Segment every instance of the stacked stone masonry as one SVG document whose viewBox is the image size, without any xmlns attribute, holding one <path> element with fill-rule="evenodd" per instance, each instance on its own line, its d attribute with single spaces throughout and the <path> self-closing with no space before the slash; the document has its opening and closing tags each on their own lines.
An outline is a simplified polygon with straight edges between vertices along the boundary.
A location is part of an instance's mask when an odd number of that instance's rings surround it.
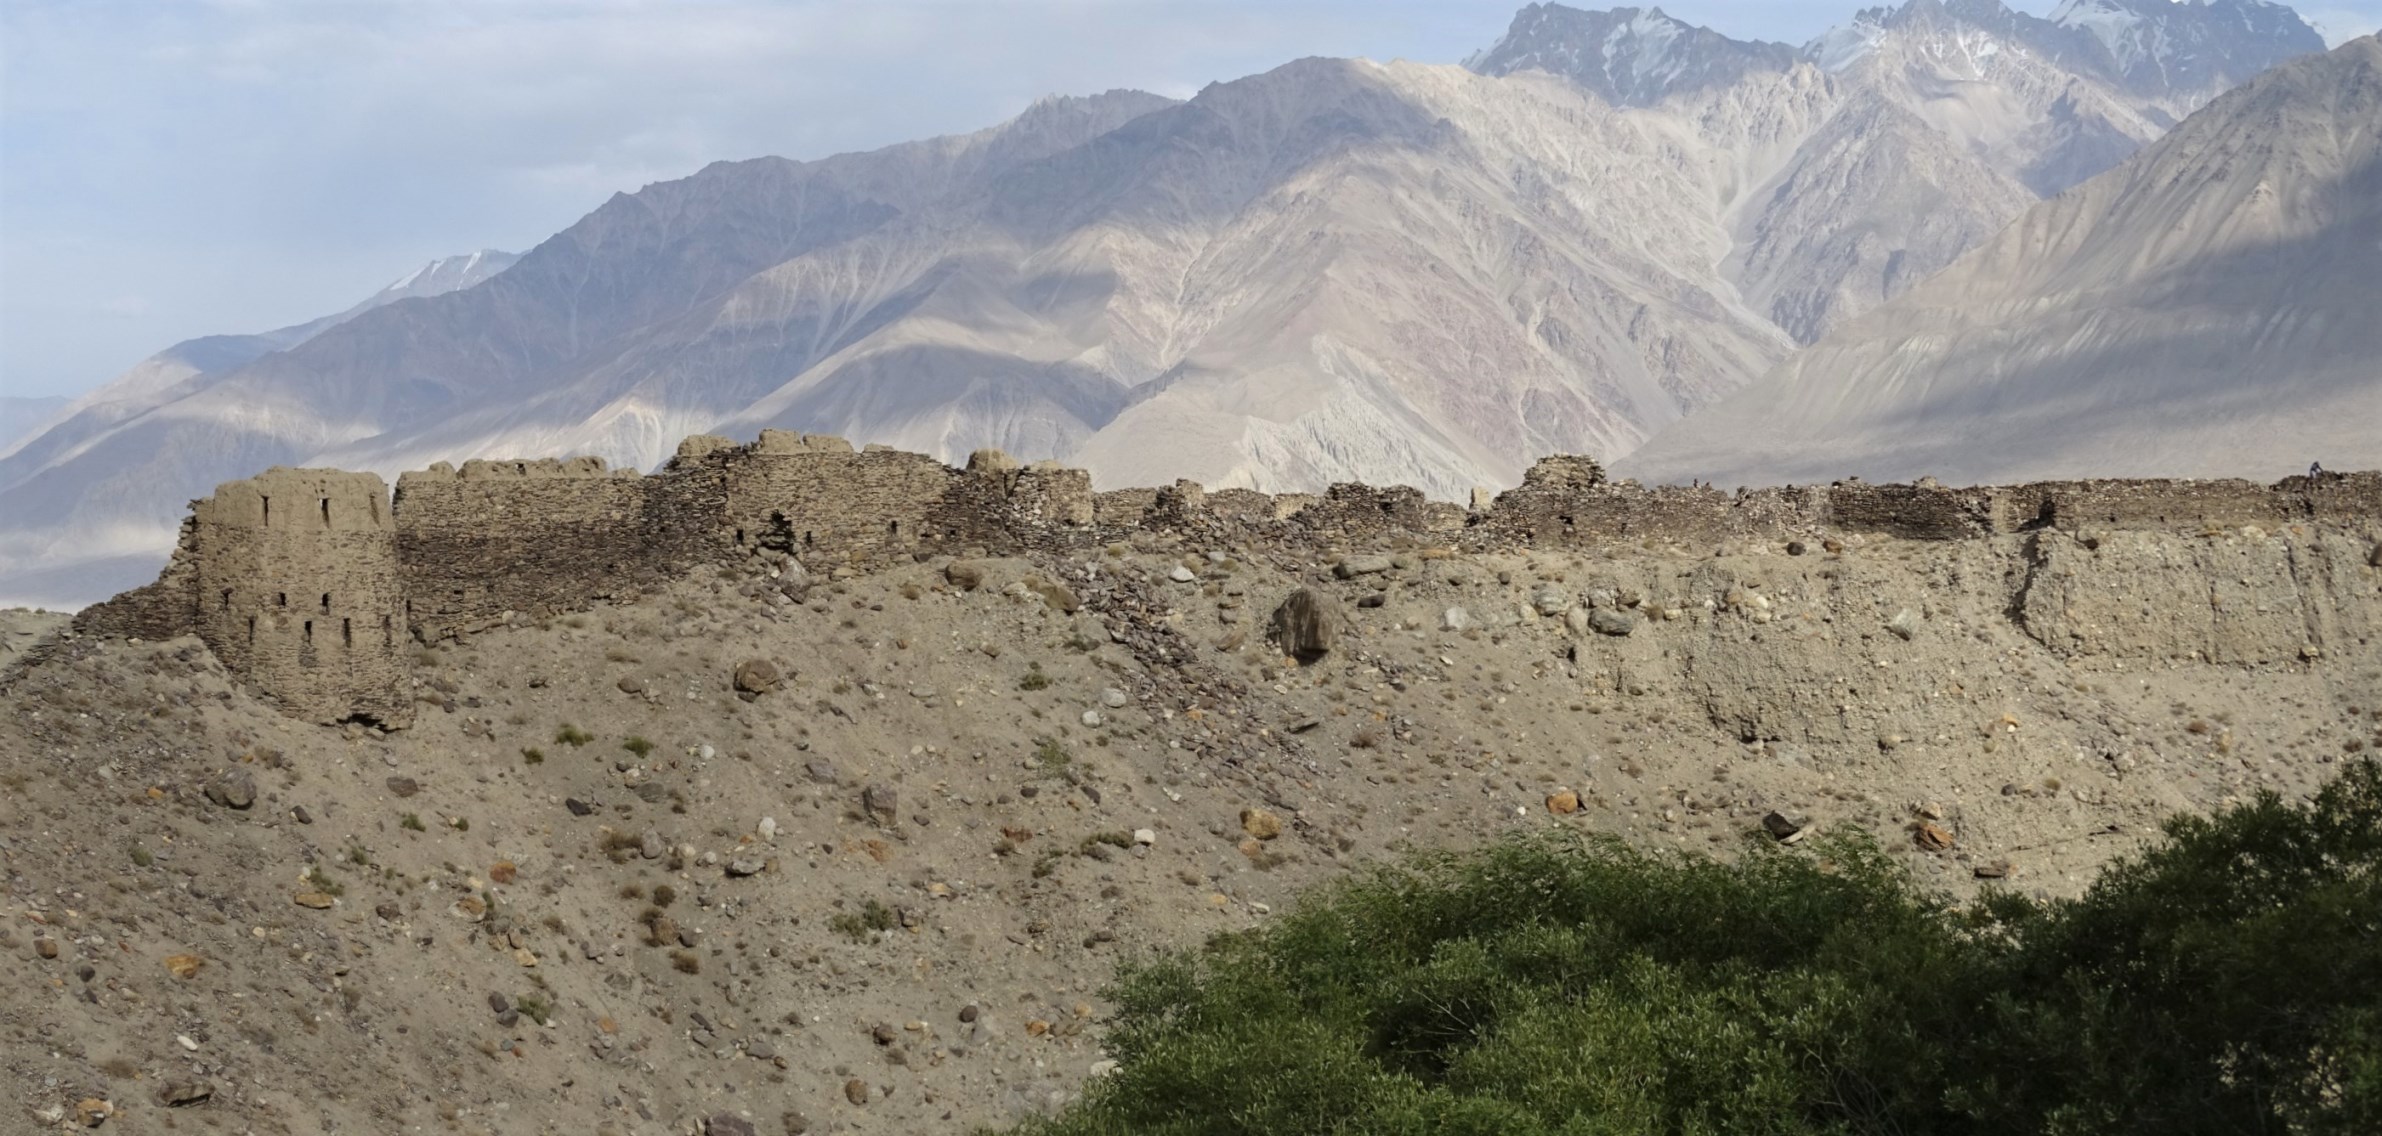
<svg viewBox="0 0 2382 1136">
<path fill-rule="evenodd" d="M 2059 580 L 2058 558 L 2122 532 L 2194 532 L 2313 523 L 2371 529 L 2382 522 L 2382 473 L 2330 474 L 2263 485 L 2242 481 L 2089 481 L 1974 488 L 1846 483 L 1734 491 L 1610 482 L 1591 458 L 1561 455 L 1538 462 L 1519 487 L 1462 508 L 1407 488 L 1336 484 L 1321 496 L 1204 489 L 1195 483 L 1094 493 L 1088 473 L 981 450 L 960 470 L 926 456 L 773 429 L 748 446 L 711 436 L 689 437 L 666 467 L 647 477 L 588 459 L 442 464 L 400 476 L 393 499 L 377 474 L 276 468 L 194 503 L 173 559 L 158 581 L 83 611 L 78 633 L 158 639 L 194 632 L 233 671 L 295 715 L 327 723 L 359 718 L 393 728 L 408 723 L 407 658 L 413 644 L 460 636 L 517 617 L 541 617 L 635 594 L 700 566 L 769 551 L 793 555 L 811 572 L 853 571 L 940 555 L 1010 555 L 1085 550 L 1160 531 L 1308 558 L 1391 548 L 1497 549 L 1700 546 L 1729 541 L 1821 541 L 1834 532 L 1940 542 L 2054 530 L 2081 538 L 2031 554 Z M 2043 626 L 2091 609 L 2092 597 L 2047 584 L 2029 593 Z M 2127 653 L 2127 640 L 2076 636 L 2065 649 Z"/>
</svg>

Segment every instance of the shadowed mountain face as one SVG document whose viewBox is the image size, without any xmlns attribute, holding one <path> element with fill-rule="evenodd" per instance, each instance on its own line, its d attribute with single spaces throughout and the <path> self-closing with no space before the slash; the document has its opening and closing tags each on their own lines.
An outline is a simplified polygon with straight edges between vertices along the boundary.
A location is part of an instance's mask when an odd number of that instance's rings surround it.
<svg viewBox="0 0 2382 1136">
<path fill-rule="evenodd" d="M 1472 68 L 1306 59 L 1175 102 L 1135 91 L 1048 101 L 989 131 L 807 162 L 756 158 L 619 195 L 483 282 L 374 308 L 308 334 L 187 343 L 73 408 L 66 422 L 0 457 L 0 582 L 94 556 L 162 555 L 186 499 L 274 463 L 396 471 L 442 459 L 584 453 L 650 469 L 688 433 L 784 427 L 960 457 L 983 445 L 1086 465 L 1104 486 L 1196 479 L 1210 485 L 1314 490 L 1336 480 L 1413 483 L 1440 497 L 1516 481 L 1531 457 L 1559 450 L 1615 455 L 1768 370 L 1797 346 L 1924 279 L 2047 193 L 2119 160 L 2216 90 L 2176 81 L 2135 89 L 2119 70 L 2063 70 L 2002 26 L 2034 28 L 1989 0 L 1918 0 L 1802 49 L 1738 42 L 1648 9 L 1593 13 L 1535 5 Z M 2142 19 L 2211 21 L 2215 10 L 2183 5 Z"/>
<path fill-rule="evenodd" d="M 2272 477 L 2303 470 L 2314 460 L 2342 469 L 2382 465 L 2382 271 L 2382 42 L 2371 36 L 2277 69 L 2214 103 L 2126 164 L 2042 205 L 1948 271 L 1855 321 L 1758 384 L 1661 436 L 1621 464 L 1624 472 L 1652 481 L 1706 479 L 1725 484 L 1931 475 L 1959 483 L 2104 475 Z"/>
<path fill-rule="evenodd" d="M 1776 151 L 1739 154 L 1756 185 L 1729 210 L 1734 248 L 1721 271 L 1755 309 L 1803 345 L 1941 269 L 2034 204 L 2116 164 L 2209 99 L 2284 59 L 2324 49 L 2321 38 L 2286 7 L 2247 0 L 2178 4 L 2165 0 L 2070 0 L 2047 19 L 2013 11 L 1997 0 L 1912 0 L 1899 8 L 1872 8 L 1800 49 L 1735 41 L 1647 8 L 1588 13 L 1545 3 L 1524 8 L 1503 40 L 1468 64 L 1491 75 L 1536 69 L 1566 77 L 1616 102 L 1641 107 L 1760 87 L 1756 78 L 1815 66 L 1828 77 L 1818 114 Z"/>
</svg>

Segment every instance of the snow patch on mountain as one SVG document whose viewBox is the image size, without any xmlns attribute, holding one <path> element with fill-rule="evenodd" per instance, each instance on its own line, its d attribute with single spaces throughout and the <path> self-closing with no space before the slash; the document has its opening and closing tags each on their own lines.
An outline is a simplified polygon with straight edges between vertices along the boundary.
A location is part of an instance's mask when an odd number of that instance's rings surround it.
<svg viewBox="0 0 2382 1136">
<path fill-rule="evenodd" d="M 1883 18 L 1885 10 L 1875 9 L 1859 13 L 1851 23 L 1830 29 L 1804 46 L 1803 55 L 1831 74 L 1842 73 L 1873 53 L 1886 34 Z"/>
</svg>

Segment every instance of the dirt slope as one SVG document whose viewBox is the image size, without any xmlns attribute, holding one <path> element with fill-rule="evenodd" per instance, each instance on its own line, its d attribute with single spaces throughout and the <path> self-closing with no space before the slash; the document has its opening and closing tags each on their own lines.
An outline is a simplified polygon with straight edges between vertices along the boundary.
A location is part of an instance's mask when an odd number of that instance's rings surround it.
<svg viewBox="0 0 2382 1136">
<path fill-rule="evenodd" d="M 1413 548 L 1346 567 L 1147 539 L 1081 560 L 982 560 L 970 591 L 939 561 L 829 582 L 760 559 L 626 603 L 420 652 L 421 723 L 399 734 L 305 726 L 256 703 L 195 643 L 53 642 L 0 680 L 0 836 L 8 919 L 0 927 L 0 1076 L 11 1128 L 75 1123 L 80 1101 L 108 1102 L 107 1131 L 587 1133 L 778 1132 L 954 1132 L 1057 1106 L 1101 1068 L 1099 988 L 1119 958 L 1262 924 L 1303 888 L 1375 858 L 1546 825 L 1726 854 L 1773 809 L 1820 827 L 1868 825 L 1930 882 L 1964 895 L 2005 862 L 2011 888 L 2065 894 L 2167 817 L 2268 788 L 2301 794 L 2382 728 L 2382 582 L 2370 530 L 2033 535 L 1964 542 L 1861 541 L 1794 554 L 1772 545 L 1472 558 Z M 1268 613 L 1300 585 L 1339 604 L 1339 641 L 1312 666 L 1288 662 L 1263 637 Z M 782 682 L 747 701 L 734 691 L 740 663 L 769 662 Z M 56 622 L 20 612 L 5 617 L 12 649 Z M 1956 842 L 1929 852 L 1912 832 L 1923 819 Z"/>
</svg>

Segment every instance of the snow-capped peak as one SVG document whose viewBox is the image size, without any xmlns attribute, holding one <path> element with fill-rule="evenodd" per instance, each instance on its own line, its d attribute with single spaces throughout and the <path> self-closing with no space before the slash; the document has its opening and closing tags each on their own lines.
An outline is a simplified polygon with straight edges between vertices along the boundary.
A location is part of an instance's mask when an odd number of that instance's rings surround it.
<svg viewBox="0 0 2382 1136">
<path fill-rule="evenodd" d="M 1840 73 L 1873 53 L 1886 34 L 1885 19 L 1886 9 L 1871 9 L 1857 13 L 1850 24 L 1831 28 L 1804 46 L 1803 55 L 1831 74 Z"/>
<path fill-rule="evenodd" d="M 401 298 L 436 295 L 469 287 L 497 274 L 518 260 L 520 255 L 493 249 L 481 249 L 474 252 L 435 259 L 392 282 L 364 303 L 375 306 Z"/>
<path fill-rule="evenodd" d="M 1739 41 L 1670 16 L 1657 7 L 1591 11 L 1538 2 L 1520 10 L 1505 36 L 1487 50 L 1467 59 L 1465 66 L 1482 74 L 1502 75 L 1533 69 L 1567 77 L 1618 105 L 1652 105 L 1678 92 L 1728 84 L 1754 70 L 1783 70 L 1793 63 L 1792 49 L 1780 44 Z"/>
</svg>

